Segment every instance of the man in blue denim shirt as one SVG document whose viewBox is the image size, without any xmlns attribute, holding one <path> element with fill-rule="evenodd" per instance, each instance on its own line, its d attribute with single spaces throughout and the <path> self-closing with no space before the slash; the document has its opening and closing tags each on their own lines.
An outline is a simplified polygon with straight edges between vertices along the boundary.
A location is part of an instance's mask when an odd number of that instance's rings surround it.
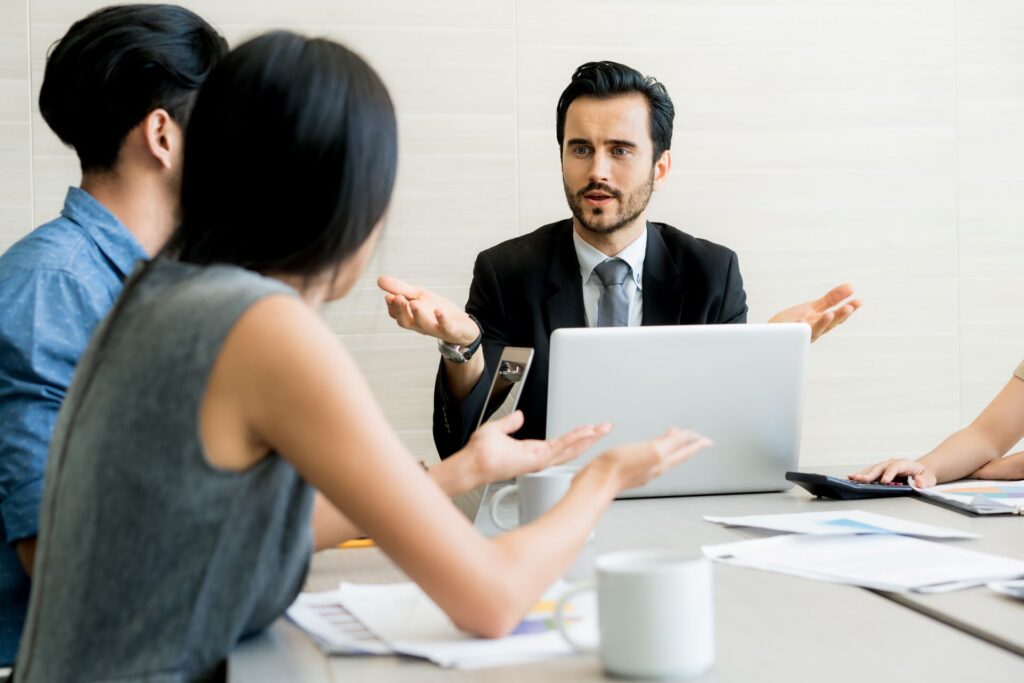
<svg viewBox="0 0 1024 683">
<path fill-rule="evenodd" d="M 196 92 L 226 48 L 225 40 L 198 15 L 172 5 L 132 5 L 102 9 L 75 23 L 53 49 L 47 62 L 39 103 L 43 117 L 62 141 L 75 149 L 82 167 L 81 188 L 70 188 L 60 217 L 34 230 L 0 257 L 0 453 L 0 667 L 15 659 L 27 607 L 46 457 L 55 421 L 76 364 L 93 331 L 119 295 L 124 280 L 138 261 L 162 249 L 177 221 L 184 126 Z"/>
</svg>

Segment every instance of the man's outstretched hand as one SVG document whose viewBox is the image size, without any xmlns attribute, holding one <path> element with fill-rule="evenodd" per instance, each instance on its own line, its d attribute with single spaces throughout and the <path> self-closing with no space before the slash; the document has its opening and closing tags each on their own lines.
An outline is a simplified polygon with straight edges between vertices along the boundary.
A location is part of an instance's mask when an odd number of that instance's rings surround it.
<svg viewBox="0 0 1024 683">
<path fill-rule="evenodd" d="M 480 332 L 479 327 L 464 311 L 451 301 L 429 290 L 409 284 L 397 278 L 389 276 L 383 276 L 378 279 L 378 285 L 385 293 L 385 300 L 389 314 L 399 326 L 446 342 L 463 345 L 468 345 L 475 341 Z"/>
<path fill-rule="evenodd" d="M 858 299 L 853 299 L 854 289 L 852 285 L 844 284 L 834 288 L 820 298 L 788 308 L 778 313 L 770 319 L 768 323 L 807 323 L 811 328 L 811 342 L 815 341 L 848 319 L 862 305 Z"/>
</svg>

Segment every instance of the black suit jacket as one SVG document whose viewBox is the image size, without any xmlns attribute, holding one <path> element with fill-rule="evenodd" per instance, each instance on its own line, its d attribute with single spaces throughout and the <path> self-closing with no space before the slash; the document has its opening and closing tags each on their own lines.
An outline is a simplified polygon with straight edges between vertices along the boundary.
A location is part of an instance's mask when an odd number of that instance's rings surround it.
<svg viewBox="0 0 1024 683">
<path fill-rule="evenodd" d="M 556 329 L 586 326 L 580 269 L 572 237 L 572 222 L 569 218 L 500 244 L 478 254 L 466 310 L 481 322 L 486 370 L 467 398 L 459 402 L 448 390 L 443 364 L 439 369 L 435 385 L 433 431 L 435 443 L 442 458 L 461 449 L 475 428 L 503 348 L 510 345 L 534 348 L 533 362 L 518 404 L 526 419 L 516 437 L 545 439 L 550 334 Z M 746 299 L 735 253 L 724 247 L 689 235 L 665 224 L 648 222 L 647 248 L 643 269 L 643 325 L 745 323 L 747 311 Z"/>
</svg>

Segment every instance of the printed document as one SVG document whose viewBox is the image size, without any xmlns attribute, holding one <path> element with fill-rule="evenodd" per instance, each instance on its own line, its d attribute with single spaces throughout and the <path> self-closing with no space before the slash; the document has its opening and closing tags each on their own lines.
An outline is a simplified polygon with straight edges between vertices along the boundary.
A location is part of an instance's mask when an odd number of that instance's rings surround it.
<svg viewBox="0 0 1024 683">
<path fill-rule="evenodd" d="M 905 536 L 882 534 L 862 535 L 785 535 L 703 547 L 706 556 L 721 562 L 793 575 L 893 592 L 945 592 L 996 581 L 1024 577 L 1024 562 Z"/>
<path fill-rule="evenodd" d="M 866 534 L 895 534 L 944 539 L 964 539 L 979 538 L 978 534 L 947 528 L 913 522 L 859 510 L 834 510 L 830 511 L 783 514 L 754 515 L 730 517 L 704 516 L 705 520 L 729 526 L 756 528 L 795 533 L 821 535 Z"/>
<path fill-rule="evenodd" d="M 530 611 L 509 636 L 497 639 L 479 638 L 459 630 L 439 607 L 414 583 L 382 584 L 360 584 L 342 583 L 338 591 L 315 594 L 304 594 L 288 609 L 288 616 L 309 634 L 321 649 L 329 654 L 400 654 L 424 658 L 445 667 L 473 669 L 531 662 L 571 654 L 573 650 L 556 630 L 553 619 L 558 600 L 570 588 L 566 582 L 558 581 Z M 576 637 L 584 642 L 597 641 L 596 602 L 592 594 L 584 594 L 573 599 L 564 612 L 568 626 Z"/>
</svg>

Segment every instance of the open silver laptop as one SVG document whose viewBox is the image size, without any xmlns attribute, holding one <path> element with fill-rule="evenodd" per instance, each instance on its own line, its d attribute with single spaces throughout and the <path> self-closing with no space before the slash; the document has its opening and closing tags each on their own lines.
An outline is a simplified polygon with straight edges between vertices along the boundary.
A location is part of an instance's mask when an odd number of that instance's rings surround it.
<svg viewBox="0 0 1024 683">
<path fill-rule="evenodd" d="M 657 437 L 673 426 L 692 429 L 712 439 L 715 444 L 641 488 L 625 492 L 622 497 L 638 497 L 771 491 L 789 488 L 784 472 L 796 469 L 799 453 L 806 355 L 809 344 L 809 327 L 802 324 L 767 324 L 561 329 L 551 336 L 547 435 L 559 435 L 580 424 L 611 422 L 614 430 L 576 461 L 580 466 L 614 445 Z"/>
</svg>

